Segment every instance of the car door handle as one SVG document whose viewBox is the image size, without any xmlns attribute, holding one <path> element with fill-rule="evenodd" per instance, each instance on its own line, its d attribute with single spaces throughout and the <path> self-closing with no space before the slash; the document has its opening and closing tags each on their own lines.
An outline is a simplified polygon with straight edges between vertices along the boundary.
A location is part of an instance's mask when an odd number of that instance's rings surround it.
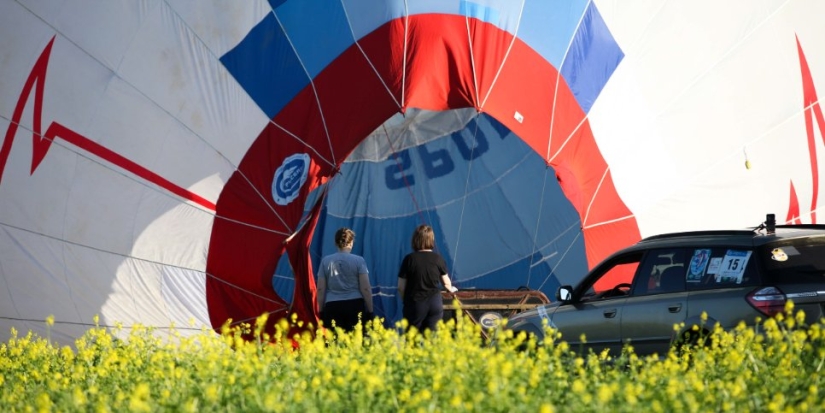
<svg viewBox="0 0 825 413">
<path fill-rule="evenodd" d="M 612 318 L 616 316 L 617 312 L 617 310 L 615 309 L 611 309 L 609 310 L 605 310 L 604 313 L 604 317 L 607 318 Z"/>
<path fill-rule="evenodd" d="M 668 306 L 668 309 L 670 313 L 677 313 L 681 311 L 682 305 L 683 304 L 674 304 Z"/>
</svg>

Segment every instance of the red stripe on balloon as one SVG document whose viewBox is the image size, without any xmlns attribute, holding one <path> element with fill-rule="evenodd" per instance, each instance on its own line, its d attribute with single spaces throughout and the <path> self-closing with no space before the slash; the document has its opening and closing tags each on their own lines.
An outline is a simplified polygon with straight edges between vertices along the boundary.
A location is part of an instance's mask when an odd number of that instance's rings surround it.
<svg viewBox="0 0 825 413">
<path fill-rule="evenodd" d="M 812 195 L 810 211 L 811 223 L 816 224 L 816 212 L 818 203 L 819 187 L 819 183 L 818 164 L 816 152 L 816 143 L 814 133 L 814 118 L 816 119 L 817 125 L 822 139 L 825 141 L 825 118 L 818 100 L 817 94 L 810 70 L 802 47 L 797 36 L 796 40 L 800 64 L 803 89 L 804 114 L 812 177 Z M 789 203 L 788 217 L 794 216 L 799 217 L 798 201 L 796 198 L 796 194 L 791 181 L 791 197 Z M 793 210 L 796 204 L 796 211 Z"/>
<path fill-rule="evenodd" d="M 33 151 L 31 173 L 33 174 L 45 157 L 54 140 L 59 138 L 85 151 L 119 167 L 180 197 L 198 204 L 212 211 L 216 209 L 215 204 L 204 198 L 175 184 L 155 173 L 119 154 L 56 122 L 52 122 L 47 129 L 45 134 L 41 136 L 43 94 L 50 53 L 55 39 L 54 36 L 41 53 L 24 85 L 20 95 L 2 146 L 0 150 L 0 182 L 10 153 L 13 140 L 17 132 L 22 114 L 32 90 L 36 87 L 34 95 L 33 128 Z"/>
</svg>

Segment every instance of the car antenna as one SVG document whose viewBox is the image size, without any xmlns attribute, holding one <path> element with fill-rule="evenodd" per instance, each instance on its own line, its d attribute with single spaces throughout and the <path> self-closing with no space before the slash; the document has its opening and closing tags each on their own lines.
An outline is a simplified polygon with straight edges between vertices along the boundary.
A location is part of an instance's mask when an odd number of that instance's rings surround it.
<svg viewBox="0 0 825 413">
<path fill-rule="evenodd" d="M 759 227 L 754 228 L 754 232 L 758 232 L 761 230 L 765 230 L 766 235 L 771 235 L 775 234 L 776 224 L 775 218 L 775 214 L 766 214 L 766 220 L 758 226 Z"/>
<path fill-rule="evenodd" d="M 766 225 L 766 234 L 771 235 L 775 234 L 776 225 L 775 214 L 767 214 L 765 223 Z"/>
</svg>

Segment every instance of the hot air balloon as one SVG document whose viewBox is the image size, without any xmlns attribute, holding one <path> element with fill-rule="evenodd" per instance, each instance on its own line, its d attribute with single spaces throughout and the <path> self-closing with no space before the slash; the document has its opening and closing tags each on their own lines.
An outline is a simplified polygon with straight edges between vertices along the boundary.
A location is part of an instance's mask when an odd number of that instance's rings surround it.
<svg viewBox="0 0 825 413">
<path fill-rule="evenodd" d="M 825 125 L 817 94 L 825 80 L 824 5 L 814 1 L 669 2 L 501 0 L 279 0 L 240 2 L 114 1 L 53 3 L 20 0 L 1 4 L 0 127 L 5 130 L 0 151 L 0 338 L 7 338 L 11 328 L 45 333 L 47 316 L 55 315 L 50 337 L 69 343 L 98 320 L 102 325 L 143 325 L 186 332 L 253 320 L 263 313 L 315 322 L 314 265 L 334 247 L 331 234 L 342 225 L 356 230 L 356 251 L 368 260 L 377 313 L 391 324 L 401 316 L 396 287 L 397 269 L 416 224 L 432 224 L 455 285 L 462 289 L 532 289 L 551 295 L 559 284 L 574 282 L 608 254 L 643 237 L 669 231 L 756 226 L 770 212 L 786 222 L 817 223 L 819 163 Z"/>
</svg>

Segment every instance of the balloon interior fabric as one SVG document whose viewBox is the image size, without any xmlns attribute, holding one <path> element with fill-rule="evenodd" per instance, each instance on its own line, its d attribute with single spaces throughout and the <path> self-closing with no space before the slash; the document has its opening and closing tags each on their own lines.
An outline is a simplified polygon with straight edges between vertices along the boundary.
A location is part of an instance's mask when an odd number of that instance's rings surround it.
<svg viewBox="0 0 825 413">
<path fill-rule="evenodd" d="M 787 222 L 817 223 L 819 168 L 825 125 L 817 94 L 825 80 L 824 3 L 804 0 L 667 2 L 503 0 L 279 0 L 243 2 L 115 1 L 85 3 L 20 0 L 0 3 L 0 80 L 0 128 L 5 129 L 0 154 L 0 338 L 9 338 L 11 327 L 43 333 L 68 344 L 91 325 L 153 326 L 161 334 L 253 321 L 262 314 L 316 322 L 315 271 L 321 256 L 334 251 L 332 234 L 343 225 L 356 231 L 355 251 L 367 260 L 377 313 L 390 325 L 401 317 L 396 273 L 417 224 L 431 224 L 455 285 L 462 289 L 535 289 L 551 296 L 560 284 L 571 284 L 612 252 L 644 237 L 668 231 L 756 226 L 770 212 Z"/>
</svg>

